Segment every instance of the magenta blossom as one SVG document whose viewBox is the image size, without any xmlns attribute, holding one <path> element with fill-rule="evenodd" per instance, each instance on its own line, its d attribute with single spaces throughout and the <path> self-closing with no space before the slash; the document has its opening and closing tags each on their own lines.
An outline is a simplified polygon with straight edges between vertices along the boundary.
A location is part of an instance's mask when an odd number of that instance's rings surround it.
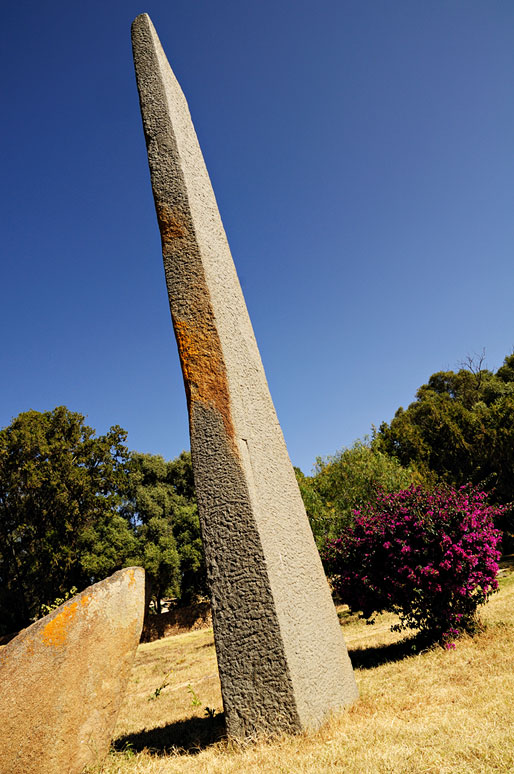
<svg viewBox="0 0 514 774">
<path fill-rule="evenodd" d="M 378 612 L 388 611 L 398 613 L 401 622 L 396 628 L 415 628 L 426 632 L 452 649 L 460 631 L 472 631 L 476 618 L 476 611 L 498 587 L 496 576 L 498 571 L 500 533 L 494 526 L 494 520 L 508 509 L 487 505 L 485 493 L 469 488 L 454 489 L 443 487 L 430 491 L 414 486 L 391 495 L 379 491 L 375 502 L 355 514 L 354 524 L 345 529 L 339 538 L 328 543 L 323 555 L 324 564 L 342 601 L 368 619 Z"/>
</svg>

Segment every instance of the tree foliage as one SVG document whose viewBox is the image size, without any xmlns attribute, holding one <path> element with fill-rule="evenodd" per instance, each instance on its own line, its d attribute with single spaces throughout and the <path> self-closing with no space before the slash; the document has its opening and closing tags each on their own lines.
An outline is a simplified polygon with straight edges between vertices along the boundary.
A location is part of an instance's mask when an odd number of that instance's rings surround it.
<svg viewBox="0 0 514 774">
<path fill-rule="evenodd" d="M 374 447 L 397 458 L 402 465 L 414 466 L 424 474 L 434 474 L 441 480 L 453 486 L 459 487 L 469 482 L 487 489 L 492 502 L 504 504 L 514 501 L 514 354 L 505 358 L 504 364 L 494 373 L 469 359 L 467 366 L 457 371 L 439 372 L 432 375 L 427 383 L 419 388 L 415 400 L 406 410 L 399 408 L 390 424 L 383 423 L 374 437 Z M 505 529 L 509 524 L 504 517 L 499 523 Z"/>
<path fill-rule="evenodd" d="M 205 570 L 198 517 L 194 496 L 194 488 L 190 455 L 184 451 L 176 460 L 167 463 L 162 456 L 132 452 L 130 456 L 126 496 L 122 512 L 131 525 L 139 545 L 139 563 L 145 568 L 157 609 L 160 613 L 162 597 L 176 597 L 185 602 L 205 593 Z"/>
<path fill-rule="evenodd" d="M 172 595 L 184 603 L 206 593 L 206 577 L 190 455 L 184 452 L 175 460 L 168 462 L 156 455 L 129 453 L 125 445 L 126 432 L 114 426 L 105 435 L 95 436 L 95 431 L 84 423 L 84 417 L 62 406 L 47 412 L 29 411 L 21 414 L 7 427 L 0 431 L 0 634 L 18 630 L 37 618 L 74 587 L 80 590 L 128 565 L 144 565 L 158 610 L 163 597 Z"/>
<path fill-rule="evenodd" d="M 58 596 L 62 596 L 72 587 L 82 588 L 125 566 L 136 548 L 136 542 L 127 522 L 117 512 L 124 484 L 127 450 L 124 444 L 126 434 L 120 427 L 113 427 L 104 435 L 96 437 L 92 428 L 84 424 L 84 417 L 61 406 L 49 412 L 29 411 L 21 414 L 6 428 L 0 430 L 0 631 L 5 633 L 25 626 Z"/>
<path fill-rule="evenodd" d="M 336 538 L 344 527 L 353 521 L 354 509 L 360 508 L 375 498 L 377 491 L 381 489 L 386 492 L 397 491 L 421 480 L 421 476 L 411 469 L 402 467 L 398 461 L 379 450 L 371 447 L 370 443 L 366 441 L 356 441 L 351 448 L 344 449 L 331 456 L 317 459 L 313 477 L 308 477 L 296 468 L 297 479 L 318 548 L 322 549 L 327 539 Z"/>
<path fill-rule="evenodd" d="M 180 560 L 181 588 L 180 595 L 181 603 L 185 604 L 208 595 L 207 576 L 194 484 L 193 472 L 190 452 L 183 451 L 178 457 L 168 463 L 168 477 L 176 492 L 182 499 L 182 507 L 177 508 L 173 524 L 173 529 Z"/>
</svg>

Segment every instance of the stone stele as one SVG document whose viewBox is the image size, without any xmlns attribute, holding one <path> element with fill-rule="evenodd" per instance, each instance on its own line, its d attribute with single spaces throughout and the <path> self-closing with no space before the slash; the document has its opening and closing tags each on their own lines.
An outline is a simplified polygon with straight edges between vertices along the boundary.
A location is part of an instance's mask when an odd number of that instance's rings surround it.
<svg viewBox="0 0 514 774">
<path fill-rule="evenodd" d="M 188 402 L 193 467 L 210 588 L 217 657 L 228 733 L 234 738 L 315 728 L 331 713 L 357 698 L 357 687 L 330 593 L 269 392 L 260 356 L 214 195 L 185 98 L 167 60 L 149 16 L 142 13 L 132 24 L 133 54 L 155 204 L 160 231 L 171 314 L 180 357 Z"/>
<path fill-rule="evenodd" d="M 143 623 L 145 592 L 144 570 L 138 566 L 115 572 L 111 577 L 88 588 L 21 632 L 0 651 L 0 774 L 80 774 L 85 766 L 98 764 L 108 752 L 117 716 L 130 674 Z"/>
</svg>

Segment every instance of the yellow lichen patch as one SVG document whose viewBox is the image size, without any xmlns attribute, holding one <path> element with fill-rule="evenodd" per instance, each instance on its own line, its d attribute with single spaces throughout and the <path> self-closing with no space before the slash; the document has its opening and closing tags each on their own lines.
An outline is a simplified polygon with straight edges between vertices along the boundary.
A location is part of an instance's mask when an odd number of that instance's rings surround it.
<svg viewBox="0 0 514 774">
<path fill-rule="evenodd" d="M 134 570 L 130 568 L 129 573 L 129 588 L 133 587 L 136 583 Z"/>
</svg>

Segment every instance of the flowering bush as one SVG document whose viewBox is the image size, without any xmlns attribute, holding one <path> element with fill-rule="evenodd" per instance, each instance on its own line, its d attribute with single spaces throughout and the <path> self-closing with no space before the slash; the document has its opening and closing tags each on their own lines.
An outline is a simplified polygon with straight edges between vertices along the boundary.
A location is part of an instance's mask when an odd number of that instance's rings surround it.
<svg viewBox="0 0 514 774">
<path fill-rule="evenodd" d="M 486 505 L 486 493 L 464 488 L 457 490 L 442 488 L 431 491 L 414 486 L 394 494 L 378 493 L 376 501 L 361 511 L 356 511 L 354 524 L 346 528 L 338 539 L 328 542 L 322 558 L 336 590 L 352 611 L 360 611 L 364 618 L 370 619 L 377 613 L 386 611 L 398 613 L 401 621 L 394 629 L 416 628 L 451 647 L 460 631 L 472 632 L 476 625 L 476 611 L 498 587 L 496 578 L 500 554 L 497 547 L 502 535 L 493 525 L 493 520 L 508 508 Z"/>
</svg>

